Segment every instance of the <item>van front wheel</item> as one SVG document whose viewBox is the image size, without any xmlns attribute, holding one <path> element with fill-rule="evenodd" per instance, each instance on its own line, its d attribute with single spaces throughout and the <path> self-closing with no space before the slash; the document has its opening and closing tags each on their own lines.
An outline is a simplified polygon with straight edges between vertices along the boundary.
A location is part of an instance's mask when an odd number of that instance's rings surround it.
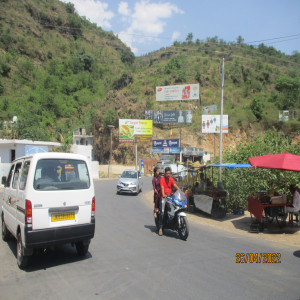
<svg viewBox="0 0 300 300">
<path fill-rule="evenodd" d="M 81 241 L 79 242 L 78 242 L 74 245 L 76 245 L 76 248 L 78 255 L 83 256 L 85 256 L 87 254 L 89 246 L 89 243 L 85 243 Z"/>
<path fill-rule="evenodd" d="M 24 255 L 24 248 L 22 244 L 21 233 L 19 232 L 17 236 L 17 263 L 20 269 L 24 269 L 27 266 L 29 257 Z"/>
</svg>

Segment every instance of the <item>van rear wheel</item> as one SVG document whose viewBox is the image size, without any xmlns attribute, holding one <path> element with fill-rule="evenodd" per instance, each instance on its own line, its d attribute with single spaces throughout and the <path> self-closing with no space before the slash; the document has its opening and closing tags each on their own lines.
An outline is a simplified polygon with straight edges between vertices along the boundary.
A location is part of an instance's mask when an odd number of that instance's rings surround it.
<svg viewBox="0 0 300 300">
<path fill-rule="evenodd" d="M 89 246 L 89 243 L 85 243 L 81 241 L 79 242 L 78 242 L 74 245 L 76 245 L 76 248 L 78 255 L 83 256 L 85 256 L 87 254 Z"/>
<path fill-rule="evenodd" d="M 28 264 L 29 257 L 24 255 L 24 248 L 22 244 L 21 233 L 19 232 L 17 236 L 17 263 L 20 269 L 24 269 Z"/>
</svg>

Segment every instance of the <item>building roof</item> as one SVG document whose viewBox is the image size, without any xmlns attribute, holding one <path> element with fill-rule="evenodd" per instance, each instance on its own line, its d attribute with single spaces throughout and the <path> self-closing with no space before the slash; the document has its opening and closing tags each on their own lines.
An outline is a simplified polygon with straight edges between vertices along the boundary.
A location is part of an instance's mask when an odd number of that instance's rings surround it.
<svg viewBox="0 0 300 300">
<path fill-rule="evenodd" d="M 10 144 L 27 145 L 35 145 L 52 146 L 61 146 L 61 143 L 56 142 L 44 141 L 36 141 L 28 140 L 8 139 L 0 139 L 0 145 Z"/>
</svg>

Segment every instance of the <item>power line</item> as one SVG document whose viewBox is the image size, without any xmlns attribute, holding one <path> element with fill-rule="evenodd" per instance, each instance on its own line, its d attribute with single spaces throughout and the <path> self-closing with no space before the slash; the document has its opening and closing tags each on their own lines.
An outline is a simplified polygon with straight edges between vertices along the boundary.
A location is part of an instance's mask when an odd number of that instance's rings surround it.
<svg viewBox="0 0 300 300">
<path fill-rule="evenodd" d="M 259 43 L 273 40 L 277 40 L 280 39 L 293 37 L 300 36 L 300 34 L 294 34 L 296 35 L 292 35 L 280 37 L 276 37 L 274 38 L 261 40 L 249 42 L 245 42 L 246 44 Z"/>
</svg>

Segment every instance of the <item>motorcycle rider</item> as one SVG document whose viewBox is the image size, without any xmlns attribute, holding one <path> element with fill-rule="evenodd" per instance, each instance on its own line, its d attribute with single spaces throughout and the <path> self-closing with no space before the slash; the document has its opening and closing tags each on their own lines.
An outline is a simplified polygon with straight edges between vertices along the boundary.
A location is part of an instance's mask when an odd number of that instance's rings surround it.
<svg viewBox="0 0 300 300">
<path fill-rule="evenodd" d="M 170 194 L 172 193 L 172 188 L 173 186 L 176 190 L 180 190 L 180 189 L 175 182 L 175 181 L 171 176 L 171 169 L 170 167 L 166 167 L 164 176 L 162 177 L 160 181 L 161 191 L 161 197 L 159 201 L 159 210 L 160 212 L 158 222 L 159 220 L 159 230 L 158 234 L 161 236 L 163 235 L 162 226 L 165 205 L 166 203 L 166 197 Z"/>
</svg>

